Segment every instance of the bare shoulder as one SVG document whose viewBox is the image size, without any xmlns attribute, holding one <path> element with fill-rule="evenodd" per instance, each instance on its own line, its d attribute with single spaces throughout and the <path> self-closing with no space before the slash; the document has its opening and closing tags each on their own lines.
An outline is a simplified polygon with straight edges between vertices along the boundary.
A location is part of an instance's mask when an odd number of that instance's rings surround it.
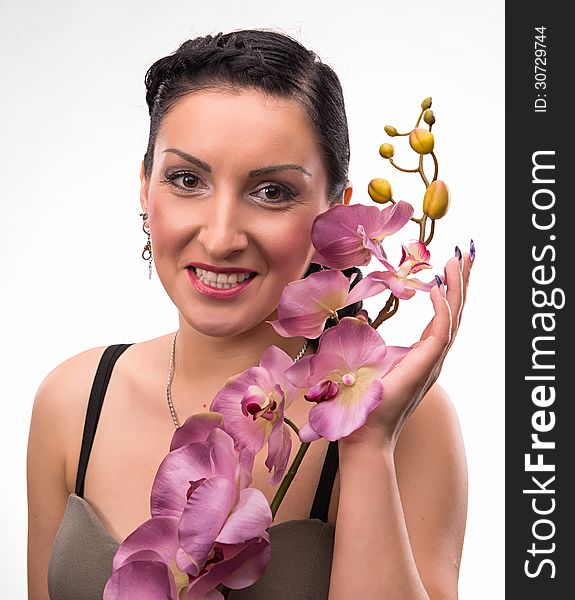
<svg viewBox="0 0 575 600">
<path fill-rule="evenodd" d="M 444 471 L 459 479 L 459 484 L 464 485 L 467 479 L 467 468 L 463 438 L 456 409 L 450 397 L 443 387 L 435 383 L 411 415 L 400 433 L 395 451 L 395 462 L 398 475 L 406 480 L 413 474 L 424 470 L 433 471 L 436 476 L 439 471 Z"/>
<path fill-rule="evenodd" d="M 101 346 L 85 350 L 65 360 L 53 368 L 40 383 L 34 399 L 30 428 L 29 443 L 32 448 L 50 444 L 58 454 L 57 458 L 63 469 L 69 445 L 78 434 L 78 424 L 83 422 L 91 387 L 98 364 L 106 346 Z"/>
<path fill-rule="evenodd" d="M 396 444 L 395 457 L 397 479 L 408 530 L 418 568 L 432 597 L 434 592 L 441 598 L 457 598 L 458 578 L 466 525 L 468 492 L 467 467 L 464 444 L 456 409 L 447 392 L 437 382 L 431 388 L 404 426 Z"/>
<path fill-rule="evenodd" d="M 28 440 L 27 459 L 28 533 L 28 578 L 29 598 L 42 600 L 48 597 L 47 580 L 48 563 L 53 543 L 65 509 L 70 490 L 66 475 L 66 459 L 70 451 L 70 444 L 79 443 L 75 441 L 78 423 L 83 421 L 89 389 L 99 360 L 106 347 L 97 347 L 82 352 L 60 363 L 45 376 L 38 388 L 34 399 Z"/>
<path fill-rule="evenodd" d="M 436 382 L 424 397 L 407 422 L 399 436 L 396 451 L 396 459 L 403 462 L 412 452 L 420 453 L 424 450 L 428 451 L 435 448 L 459 454 L 464 452 L 464 446 L 457 412 L 451 398 L 443 387 Z"/>
</svg>

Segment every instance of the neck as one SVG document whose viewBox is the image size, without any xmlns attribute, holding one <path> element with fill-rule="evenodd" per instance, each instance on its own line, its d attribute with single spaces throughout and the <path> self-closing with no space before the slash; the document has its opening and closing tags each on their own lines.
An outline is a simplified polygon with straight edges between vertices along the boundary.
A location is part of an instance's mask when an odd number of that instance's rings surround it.
<svg viewBox="0 0 575 600">
<path fill-rule="evenodd" d="M 208 380 L 222 381 L 251 367 L 258 366 L 262 354 L 267 347 L 274 345 L 282 349 L 293 359 L 298 355 L 306 339 L 302 336 L 288 338 L 278 335 L 271 325 L 263 321 L 254 327 L 237 335 L 216 337 L 206 335 L 192 328 L 179 313 L 180 326 L 177 334 L 175 359 L 177 378 L 181 384 L 193 385 Z M 266 320 L 278 319 L 275 311 Z M 311 349 L 309 342 L 305 354 L 309 354 Z"/>
</svg>

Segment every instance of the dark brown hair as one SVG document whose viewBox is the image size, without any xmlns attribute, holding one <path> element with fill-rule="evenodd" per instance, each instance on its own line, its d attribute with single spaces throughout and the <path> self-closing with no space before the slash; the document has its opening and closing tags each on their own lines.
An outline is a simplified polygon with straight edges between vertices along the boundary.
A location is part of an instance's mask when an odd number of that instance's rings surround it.
<svg viewBox="0 0 575 600">
<path fill-rule="evenodd" d="M 264 29 L 248 29 L 195 38 L 185 41 L 173 53 L 154 62 L 145 75 L 146 99 L 150 116 L 150 128 L 147 148 L 144 158 L 144 176 L 149 179 L 152 170 L 154 149 L 158 132 L 164 116 L 179 99 L 191 92 L 215 88 L 228 90 L 232 92 L 243 89 L 253 89 L 278 98 L 294 100 L 302 105 L 308 115 L 321 150 L 328 177 L 328 201 L 330 205 L 340 203 L 347 182 L 350 153 L 348 128 L 342 89 L 339 79 L 331 67 L 321 61 L 316 54 L 286 34 Z M 337 312 L 342 316 L 354 316 L 363 306 L 359 302 Z M 356 266 L 342 272 L 348 277 L 357 272 L 356 285 L 363 275 Z M 319 265 L 311 263 L 304 277 L 321 269 Z M 326 329 L 336 323 L 330 319 L 326 324 Z M 317 339 L 312 341 L 317 349 Z"/>
</svg>

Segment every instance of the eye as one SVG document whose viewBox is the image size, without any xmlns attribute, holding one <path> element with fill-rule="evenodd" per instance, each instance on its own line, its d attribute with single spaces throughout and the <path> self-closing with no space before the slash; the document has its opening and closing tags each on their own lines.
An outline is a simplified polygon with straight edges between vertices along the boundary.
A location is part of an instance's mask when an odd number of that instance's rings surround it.
<svg viewBox="0 0 575 600">
<path fill-rule="evenodd" d="M 272 184 L 270 183 L 259 189 L 257 193 L 265 192 L 266 196 L 264 202 L 271 204 L 279 204 L 291 202 L 296 196 L 296 194 L 286 187 L 278 184 Z"/>
<path fill-rule="evenodd" d="M 194 173 L 190 171 L 178 171 L 174 172 L 166 172 L 164 181 L 181 190 L 192 190 L 197 189 L 200 181 L 198 176 Z M 181 180 L 181 184 L 176 183 L 177 180 Z"/>
</svg>

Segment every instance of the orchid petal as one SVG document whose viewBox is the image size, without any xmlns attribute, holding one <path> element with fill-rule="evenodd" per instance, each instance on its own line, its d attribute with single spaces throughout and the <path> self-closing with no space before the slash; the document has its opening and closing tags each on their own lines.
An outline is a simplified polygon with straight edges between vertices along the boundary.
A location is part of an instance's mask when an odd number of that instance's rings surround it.
<svg viewBox="0 0 575 600">
<path fill-rule="evenodd" d="M 396 232 L 404 226 L 409 221 L 413 214 L 414 210 L 412 205 L 404 201 L 400 201 L 382 210 L 381 215 L 381 224 L 376 235 L 378 237 L 382 235 L 388 236 Z"/>
<path fill-rule="evenodd" d="M 275 424 L 269 439 L 269 449 L 265 464 L 270 472 L 274 468 L 274 473 L 270 481 L 270 485 L 276 485 L 283 478 L 291 452 L 292 441 L 291 440 L 291 435 L 288 428 L 284 423 L 282 414 L 282 419 Z"/>
<path fill-rule="evenodd" d="M 314 431 L 329 440 L 334 441 L 346 436 L 364 425 L 370 412 L 374 410 L 381 402 L 383 394 L 383 382 L 378 378 L 374 378 L 366 391 L 361 385 L 356 384 L 332 400 L 318 404 L 309 412 L 309 422 Z"/>
<path fill-rule="evenodd" d="M 179 536 L 180 546 L 187 553 L 188 564 L 183 563 L 178 554 L 177 563 L 179 568 L 188 572 L 193 576 L 197 576 L 206 561 L 221 530 L 237 499 L 237 487 L 233 481 L 224 476 L 214 476 L 203 483 L 190 497 L 182 513 L 179 528 Z"/>
<path fill-rule="evenodd" d="M 259 452 L 265 443 L 266 431 L 261 419 L 254 420 L 250 417 L 246 417 L 242 411 L 241 401 L 246 391 L 251 384 L 265 390 L 273 386 L 268 370 L 261 367 L 251 367 L 242 373 L 229 378 L 224 386 L 217 394 L 211 404 L 211 409 L 220 412 L 224 415 L 224 428 L 232 437 L 238 448 L 250 447 L 255 453 Z"/>
<path fill-rule="evenodd" d="M 382 292 L 386 289 L 388 289 L 388 284 L 379 277 L 379 272 L 372 272 L 367 275 L 360 281 L 356 285 L 349 293 L 347 300 L 347 304 L 349 305 L 376 295 Z"/>
<path fill-rule="evenodd" d="M 317 440 L 323 437 L 313 429 L 309 422 L 307 422 L 299 428 L 299 437 L 302 442 L 312 442 Z"/>
<path fill-rule="evenodd" d="M 113 559 L 113 570 L 119 569 L 134 553 L 144 549 L 155 552 L 161 560 L 168 564 L 175 558 L 178 542 L 177 536 L 179 520 L 177 517 L 161 516 L 150 518 L 135 529 L 119 546 Z"/>
<path fill-rule="evenodd" d="M 205 412 L 192 415 L 187 419 L 183 425 L 177 428 L 172 438 L 170 447 L 170 451 L 174 450 L 189 443 L 200 442 L 204 442 L 212 430 L 222 426 L 223 422 L 223 415 L 213 412 Z"/>
<path fill-rule="evenodd" d="M 264 535 L 247 543 L 239 545 L 231 545 L 217 544 L 218 549 L 223 552 L 223 560 L 210 566 L 211 567 L 190 582 L 187 591 L 189 600 L 203 600 L 206 594 L 221 582 L 231 589 L 237 589 L 248 587 L 263 575 L 271 557 L 271 549 L 269 536 L 266 532 Z"/>
<path fill-rule="evenodd" d="M 415 289 L 425 291 L 430 291 L 436 285 L 436 281 L 434 280 L 430 282 L 426 283 L 422 281 L 417 278 L 410 278 L 406 281 L 406 285 L 408 285 Z"/>
<path fill-rule="evenodd" d="M 167 516 L 180 517 L 187 500 L 187 493 L 191 480 L 195 481 L 212 476 L 212 466 L 210 458 L 210 446 L 205 441 L 186 445 L 169 452 L 163 460 L 158 469 L 152 486 L 150 502 L 152 516 Z"/>
<path fill-rule="evenodd" d="M 239 500 L 228 517 L 215 541 L 224 544 L 237 544 L 246 542 L 253 538 L 260 536 L 271 524 L 273 519 L 270 507 L 266 498 L 261 491 L 255 488 L 248 488 L 241 490 L 239 496 Z"/>
<path fill-rule="evenodd" d="M 168 566 L 164 562 L 149 560 L 133 560 L 112 573 L 105 586 L 103 593 L 103 600 L 156 600 L 160 598 L 167 600 L 178 600 L 174 578 Z"/>
</svg>

